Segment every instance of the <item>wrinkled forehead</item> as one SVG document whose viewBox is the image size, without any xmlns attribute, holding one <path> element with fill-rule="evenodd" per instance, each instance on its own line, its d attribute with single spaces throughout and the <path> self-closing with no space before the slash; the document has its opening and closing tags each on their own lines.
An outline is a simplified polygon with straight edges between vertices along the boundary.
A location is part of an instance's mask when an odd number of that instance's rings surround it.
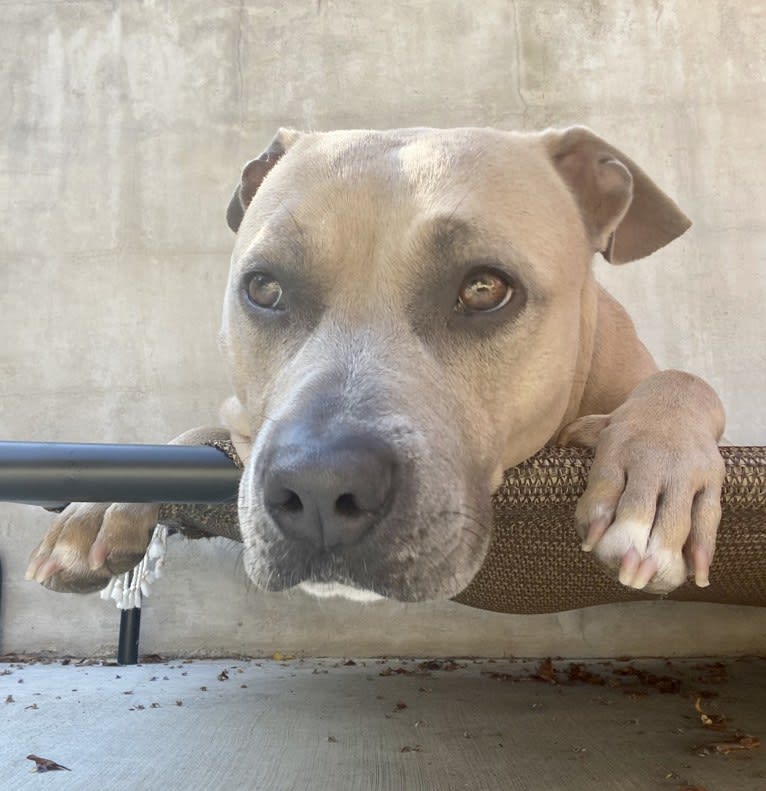
<svg viewBox="0 0 766 791">
<path fill-rule="evenodd" d="M 497 241 L 508 240 L 533 259 L 543 246 L 548 250 L 572 243 L 559 228 L 578 221 L 572 198 L 559 179 L 536 136 L 477 129 L 430 130 L 416 129 L 383 132 L 355 131 L 310 134 L 300 139 L 270 174 L 255 197 L 240 230 L 239 251 L 275 239 L 298 241 L 297 236 L 310 234 L 311 245 L 346 256 L 369 255 L 368 245 L 398 245 L 406 235 L 434 232 L 455 224 Z"/>
</svg>

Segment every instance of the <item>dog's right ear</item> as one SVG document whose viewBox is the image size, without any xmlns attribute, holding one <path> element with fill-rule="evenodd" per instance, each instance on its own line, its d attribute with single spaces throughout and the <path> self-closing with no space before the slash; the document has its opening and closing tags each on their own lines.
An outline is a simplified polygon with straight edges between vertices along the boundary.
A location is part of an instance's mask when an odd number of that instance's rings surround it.
<svg viewBox="0 0 766 791">
<path fill-rule="evenodd" d="M 240 183 L 236 188 L 227 209 L 226 215 L 227 223 L 233 232 L 237 232 L 250 202 L 266 176 L 274 166 L 299 137 L 300 133 L 296 130 L 280 128 L 266 150 L 257 158 L 247 163 L 243 169 Z"/>
</svg>

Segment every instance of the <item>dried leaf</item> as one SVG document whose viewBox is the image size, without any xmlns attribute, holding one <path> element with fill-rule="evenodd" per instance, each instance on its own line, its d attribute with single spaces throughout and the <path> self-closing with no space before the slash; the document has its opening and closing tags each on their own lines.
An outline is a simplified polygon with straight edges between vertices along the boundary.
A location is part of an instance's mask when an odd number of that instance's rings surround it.
<svg viewBox="0 0 766 791">
<path fill-rule="evenodd" d="M 27 759 L 35 762 L 36 766 L 35 771 L 39 773 L 61 770 L 71 771 L 70 769 L 50 759 L 45 758 L 32 754 L 28 754 Z"/>
<path fill-rule="evenodd" d="M 165 660 L 161 655 L 157 654 L 145 654 L 140 657 L 139 664 L 152 664 L 163 663 Z"/>
<path fill-rule="evenodd" d="M 294 659 L 296 657 L 292 654 L 287 654 L 277 651 L 272 654 L 272 659 L 276 661 L 286 661 Z"/>
<path fill-rule="evenodd" d="M 727 721 L 725 717 L 719 714 L 710 714 L 704 711 L 701 706 L 701 698 L 697 697 L 694 704 L 695 710 L 699 713 L 702 724 L 709 728 L 720 731 L 726 730 L 727 726 Z"/>
<path fill-rule="evenodd" d="M 681 690 L 681 681 L 677 678 L 665 675 L 659 675 L 628 665 L 627 667 L 617 668 L 612 671 L 614 675 L 623 676 L 631 676 L 636 678 L 641 685 L 651 687 L 664 694 L 678 694 Z"/>
<path fill-rule="evenodd" d="M 395 675 L 414 675 L 417 671 L 409 670 L 401 666 L 395 669 L 390 667 L 391 666 L 386 666 L 378 675 L 383 677 L 387 677 Z"/>
<path fill-rule="evenodd" d="M 588 671 L 582 664 L 574 663 L 570 663 L 568 667 L 568 679 L 573 682 L 582 682 L 588 684 L 602 686 L 606 684 L 606 679 L 602 676 Z"/>
<path fill-rule="evenodd" d="M 697 678 L 704 683 L 723 683 L 728 680 L 728 670 L 727 665 L 723 662 L 716 662 L 712 663 L 692 665 L 692 669 L 700 670 L 704 673 Z"/>
<path fill-rule="evenodd" d="M 553 684 L 558 684 L 555 668 L 553 666 L 550 656 L 541 662 L 533 676 L 540 680 Z"/>
<path fill-rule="evenodd" d="M 401 748 L 400 752 L 404 753 L 415 752 L 423 752 L 423 745 L 417 744 L 413 746 L 407 745 Z"/>
<path fill-rule="evenodd" d="M 737 751 L 747 751 L 760 748 L 761 744 L 758 738 L 738 731 L 731 739 L 723 741 L 709 743 L 695 748 L 695 752 L 699 751 L 702 755 L 711 753 L 726 754 Z"/>
<path fill-rule="evenodd" d="M 494 671 L 481 671 L 481 675 L 486 676 L 494 680 L 501 681 L 515 682 L 528 680 L 529 679 L 517 677 L 510 673 Z"/>
</svg>

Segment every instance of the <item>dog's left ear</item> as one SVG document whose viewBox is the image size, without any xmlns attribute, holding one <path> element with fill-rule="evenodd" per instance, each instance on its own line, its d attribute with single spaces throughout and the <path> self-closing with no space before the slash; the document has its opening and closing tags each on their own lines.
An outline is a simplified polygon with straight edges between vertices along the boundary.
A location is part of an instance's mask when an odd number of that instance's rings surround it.
<svg viewBox="0 0 766 791">
<path fill-rule="evenodd" d="M 227 209 L 226 215 L 227 223 L 233 232 L 237 233 L 245 212 L 256 192 L 266 176 L 301 134 L 297 130 L 280 128 L 268 147 L 260 156 L 246 164 L 243 169 L 240 183 L 236 188 Z"/>
<path fill-rule="evenodd" d="M 626 156 L 585 127 L 572 127 L 564 130 L 551 130 L 543 133 L 543 140 L 555 167 L 575 197 L 595 250 L 612 263 L 619 264 L 645 257 L 684 233 L 692 223 L 671 199 L 637 166 Z"/>
</svg>

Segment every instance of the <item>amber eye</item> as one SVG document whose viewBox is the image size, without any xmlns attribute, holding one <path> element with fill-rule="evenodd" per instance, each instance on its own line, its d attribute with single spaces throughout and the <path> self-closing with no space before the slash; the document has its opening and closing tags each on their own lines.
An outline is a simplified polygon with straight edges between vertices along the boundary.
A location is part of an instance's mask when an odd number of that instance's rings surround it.
<svg viewBox="0 0 766 791">
<path fill-rule="evenodd" d="M 463 312 L 489 312 L 500 309 L 509 302 L 513 294 L 513 289 L 504 277 L 495 271 L 489 270 L 480 270 L 470 274 L 464 281 L 460 289 L 455 310 Z"/>
<path fill-rule="evenodd" d="M 253 304 L 261 308 L 268 309 L 277 309 L 282 297 L 282 288 L 279 282 L 269 275 L 265 273 L 257 273 L 252 276 L 247 285 L 248 297 Z"/>
</svg>

